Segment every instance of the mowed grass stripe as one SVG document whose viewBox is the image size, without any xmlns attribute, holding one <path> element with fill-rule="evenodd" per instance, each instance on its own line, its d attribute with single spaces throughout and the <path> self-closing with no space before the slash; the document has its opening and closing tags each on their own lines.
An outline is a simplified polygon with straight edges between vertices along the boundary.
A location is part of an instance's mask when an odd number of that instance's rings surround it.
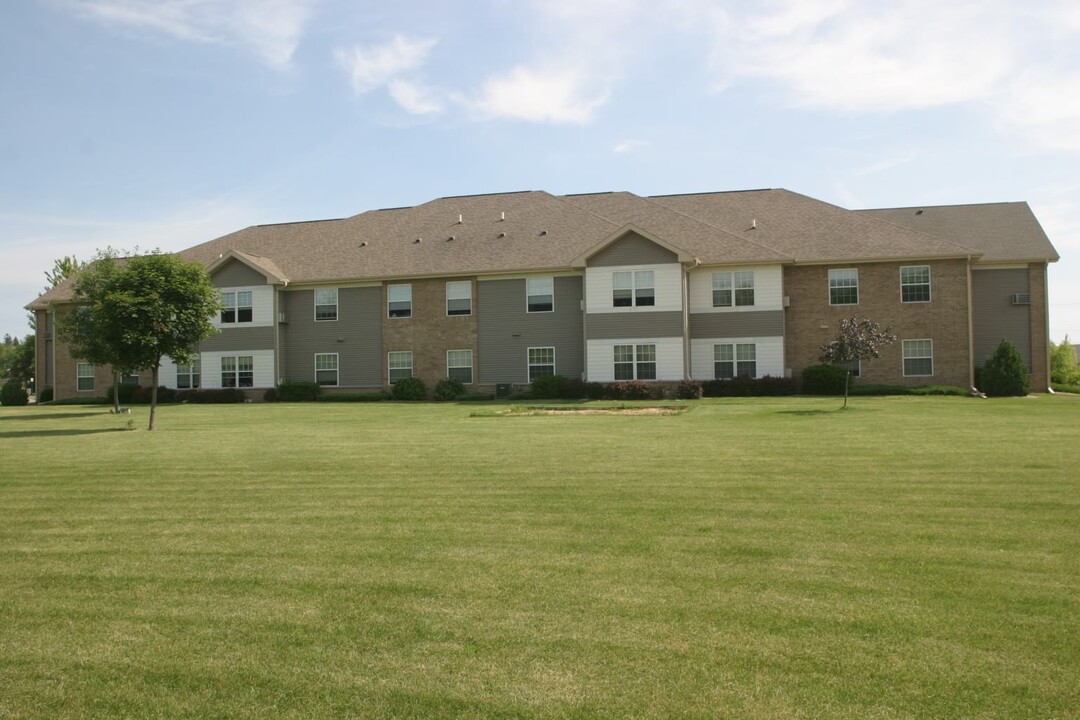
<svg viewBox="0 0 1080 720">
<path fill-rule="evenodd" d="M 701 401 L 679 416 L 571 416 L 477 417 L 477 405 L 262 405 L 164 407 L 156 433 L 123 432 L 127 419 L 81 408 L 0 408 L 0 587 L 0 717 L 989 717 L 1077 717 L 1080 494 L 1076 477 L 1078 398 L 1058 396 L 995 401 L 948 398 L 857 398 L 843 414 L 832 399 L 791 398 Z"/>
</svg>

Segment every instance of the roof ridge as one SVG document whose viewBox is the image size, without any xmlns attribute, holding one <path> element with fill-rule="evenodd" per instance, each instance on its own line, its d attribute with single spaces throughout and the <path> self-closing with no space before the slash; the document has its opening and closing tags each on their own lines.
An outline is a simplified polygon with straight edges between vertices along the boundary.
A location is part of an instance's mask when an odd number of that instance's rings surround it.
<svg viewBox="0 0 1080 720">
<path fill-rule="evenodd" d="M 780 190 L 784 190 L 784 188 L 755 188 L 753 189 L 729 190 L 719 191 L 675 193 L 657 195 L 641 196 L 647 199 L 655 198 L 668 197 L 699 196 L 704 195 L 735 194 L 739 193 L 762 192 Z"/>
<path fill-rule="evenodd" d="M 755 240 L 749 238 L 745 238 L 740 235 L 721 227 L 715 225 L 705 220 L 670 207 L 660 202 L 653 202 L 652 196 L 640 198 L 645 201 L 692 220 L 700 224 L 737 239 L 742 242 L 745 242 L 767 250 L 783 258 L 793 261 L 795 259 L 777 249 Z M 662 197 L 674 197 L 672 196 L 659 196 Z M 719 193 L 707 193 L 710 194 L 721 194 Z"/>
<path fill-rule="evenodd" d="M 1021 200 L 1017 201 L 1003 201 L 972 203 L 945 204 L 927 205 L 918 205 L 900 206 L 876 208 L 864 208 L 852 210 L 854 212 L 872 212 L 880 210 L 908 210 L 952 208 L 973 207 L 984 207 L 994 205 L 1028 205 L 1027 201 Z"/>
</svg>

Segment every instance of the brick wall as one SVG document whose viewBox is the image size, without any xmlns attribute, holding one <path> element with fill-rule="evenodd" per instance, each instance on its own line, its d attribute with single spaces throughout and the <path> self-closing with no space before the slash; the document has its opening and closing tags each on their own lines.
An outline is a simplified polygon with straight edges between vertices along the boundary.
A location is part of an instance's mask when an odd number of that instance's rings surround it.
<svg viewBox="0 0 1080 720">
<path fill-rule="evenodd" d="M 880 358 L 862 362 L 862 382 L 912 385 L 949 384 L 965 387 L 970 385 L 967 276 L 967 260 L 943 260 L 917 263 L 838 264 L 831 266 L 788 266 L 784 268 L 784 293 L 791 299 L 785 315 L 785 343 L 786 365 L 797 379 L 804 368 L 819 363 L 821 346 L 835 338 L 840 319 L 857 315 L 871 319 L 888 328 L 898 337 L 896 343 L 884 348 Z M 903 377 L 902 339 L 933 339 L 934 373 L 933 377 Z M 929 265 L 931 270 L 931 301 L 927 303 L 902 303 L 900 299 L 900 266 L 913 264 Z M 859 268 L 859 303 L 855 305 L 830 306 L 828 272 L 830 268 Z"/>
<path fill-rule="evenodd" d="M 436 383 L 447 377 L 447 350 L 473 350 L 473 374 L 474 382 L 478 377 L 477 328 L 477 292 L 475 280 L 468 277 L 412 280 L 412 316 L 408 318 L 389 318 L 387 311 L 387 285 L 396 283 L 384 284 L 382 296 L 383 307 L 382 334 L 382 381 L 388 387 L 387 352 L 413 351 L 413 376 L 422 379 L 430 392 Z M 446 316 L 446 281 L 472 280 L 472 314 L 464 316 Z"/>
</svg>

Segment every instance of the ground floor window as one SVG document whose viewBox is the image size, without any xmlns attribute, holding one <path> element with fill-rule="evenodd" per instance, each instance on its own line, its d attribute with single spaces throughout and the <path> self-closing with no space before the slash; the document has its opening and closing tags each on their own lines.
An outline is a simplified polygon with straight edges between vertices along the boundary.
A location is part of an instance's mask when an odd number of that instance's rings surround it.
<svg viewBox="0 0 1080 720">
<path fill-rule="evenodd" d="M 614 380 L 656 380 L 656 344 L 628 345 L 614 345 Z"/>
<path fill-rule="evenodd" d="M 88 363 L 77 363 L 77 391 L 93 391 L 95 388 L 94 366 Z"/>
<path fill-rule="evenodd" d="M 447 352 L 447 377 L 450 379 L 455 379 L 466 385 L 472 384 L 473 372 L 472 368 L 473 358 L 472 350 L 451 350 Z"/>
<path fill-rule="evenodd" d="M 528 377 L 530 384 L 538 377 L 555 374 L 555 351 L 554 347 L 538 347 L 534 348 L 528 348 Z"/>
<path fill-rule="evenodd" d="M 179 389 L 196 389 L 200 387 L 200 365 L 199 360 L 195 360 L 192 365 L 176 365 L 176 387 Z"/>
<path fill-rule="evenodd" d="M 133 374 L 125 373 L 120 375 L 120 383 L 128 385 L 139 385 L 139 378 L 138 374 Z"/>
<path fill-rule="evenodd" d="M 915 340 L 902 340 L 903 360 L 903 376 L 933 376 L 933 348 L 931 339 L 919 339 Z"/>
<path fill-rule="evenodd" d="M 388 353 L 388 383 L 392 385 L 399 380 L 412 377 L 413 363 L 413 353 L 410 351 L 397 351 Z"/>
<path fill-rule="evenodd" d="M 339 383 L 339 357 L 338 353 L 317 353 L 315 356 L 315 379 L 318 384 L 324 386 L 337 386 Z"/>
<path fill-rule="evenodd" d="M 752 343 L 725 343 L 714 345 L 714 379 L 732 379 L 738 376 L 756 377 L 756 345 Z"/>
<path fill-rule="evenodd" d="M 859 378 L 861 374 L 861 361 L 856 359 L 848 362 L 837 362 L 833 364 L 850 372 L 851 377 Z"/>
<path fill-rule="evenodd" d="M 221 361 L 221 388 L 249 388 L 254 386 L 253 356 L 222 356 Z"/>
</svg>

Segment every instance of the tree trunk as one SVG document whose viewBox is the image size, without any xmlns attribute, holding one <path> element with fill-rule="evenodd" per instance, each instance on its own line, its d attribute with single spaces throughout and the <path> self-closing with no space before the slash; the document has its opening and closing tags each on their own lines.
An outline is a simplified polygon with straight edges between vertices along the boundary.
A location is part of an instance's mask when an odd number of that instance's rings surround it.
<svg viewBox="0 0 1080 720">
<path fill-rule="evenodd" d="M 850 378 L 851 374 L 850 370 L 848 370 L 845 375 L 845 388 L 844 401 L 842 409 L 846 409 L 848 402 L 848 395 Z"/>
<path fill-rule="evenodd" d="M 114 414 L 119 414 L 119 409 L 120 407 L 118 393 L 119 395 L 119 389 L 120 373 L 114 366 L 113 373 L 113 386 L 112 390 L 113 398 Z"/>
<path fill-rule="evenodd" d="M 160 357 L 152 370 L 152 379 L 151 400 L 148 430 L 152 432 L 155 428 L 155 420 L 157 404 L 158 390 L 158 383 L 160 363 Z"/>
</svg>

